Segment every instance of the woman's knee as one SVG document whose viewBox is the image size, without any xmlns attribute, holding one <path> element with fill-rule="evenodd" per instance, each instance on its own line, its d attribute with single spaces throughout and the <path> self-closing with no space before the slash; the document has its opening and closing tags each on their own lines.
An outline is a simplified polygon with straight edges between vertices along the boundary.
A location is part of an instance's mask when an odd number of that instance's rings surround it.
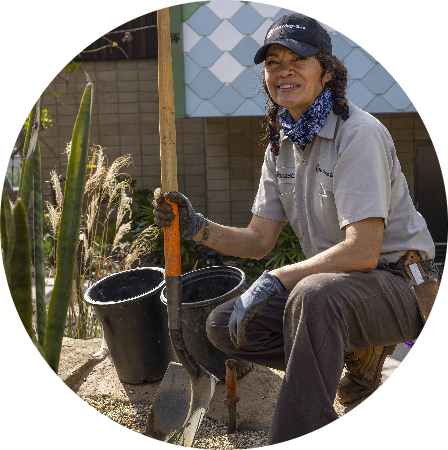
<svg viewBox="0 0 448 450">
<path fill-rule="evenodd" d="M 207 336 L 210 342 L 217 348 L 222 349 L 222 347 L 226 347 L 226 341 L 230 339 L 228 324 L 230 316 L 227 310 L 229 308 L 221 308 L 225 305 L 221 305 L 212 310 L 207 319 L 206 326 L 206 330 Z"/>
</svg>

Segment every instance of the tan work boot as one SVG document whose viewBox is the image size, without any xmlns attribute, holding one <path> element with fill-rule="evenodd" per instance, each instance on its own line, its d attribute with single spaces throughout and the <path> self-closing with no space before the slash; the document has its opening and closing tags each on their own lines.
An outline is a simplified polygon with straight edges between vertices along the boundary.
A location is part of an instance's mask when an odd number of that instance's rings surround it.
<svg viewBox="0 0 448 450">
<path fill-rule="evenodd" d="M 393 354 L 397 344 L 384 347 L 376 347 L 372 346 L 356 351 L 347 353 L 346 356 L 345 366 L 347 371 L 342 379 L 340 380 L 337 395 L 337 400 L 341 403 L 351 403 L 355 401 L 368 396 L 378 388 L 381 379 L 383 366 L 386 356 Z"/>
</svg>

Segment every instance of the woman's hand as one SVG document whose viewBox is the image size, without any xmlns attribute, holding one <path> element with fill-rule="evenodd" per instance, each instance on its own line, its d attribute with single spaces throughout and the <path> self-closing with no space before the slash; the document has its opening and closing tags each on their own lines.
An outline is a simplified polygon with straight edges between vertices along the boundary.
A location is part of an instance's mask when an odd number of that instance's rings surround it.
<svg viewBox="0 0 448 450">
<path fill-rule="evenodd" d="M 158 225 L 164 227 L 170 226 L 171 223 L 175 216 L 171 205 L 164 201 L 164 198 L 179 205 L 179 229 L 181 237 L 185 239 L 192 239 L 204 225 L 205 220 L 201 213 L 196 213 L 188 199 L 182 194 L 178 192 L 170 192 L 163 194 L 159 187 L 154 193 L 154 199 L 153 203 L 154 207 L 154 222 Z"/>
</svg>

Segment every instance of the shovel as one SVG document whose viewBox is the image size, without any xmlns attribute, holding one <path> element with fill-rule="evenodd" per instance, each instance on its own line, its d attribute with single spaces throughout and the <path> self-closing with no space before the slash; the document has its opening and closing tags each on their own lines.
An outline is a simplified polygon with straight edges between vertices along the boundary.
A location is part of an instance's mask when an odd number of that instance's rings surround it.
<svg viewBox="0 0 448 450">
<path fill-rule="evenodd" d="M 165 269 L 167 300 L 168 326 L 172 346 L 180 364 L 175 362 L 170 363 L 149 411 L 146 431 L 147 435 L 162 440 L 171 433 L 183 429 L 176 441 L 180 445 L 190 447 L 203 416 L 212 398 L 218 378 L 209 373 L 193 359 L 186 346 L 182 332 L 182 297 L 180 245 L 178 204 L 167 202 L 172 205 L 175 218 L 169 227 L 164 228 Z M 176 142 L 174 102 L 169 17 L 169 8 L 157 10 L 158 37 L 159 127 L 161 163 L 161 184 L 163 193 L 178 190 L 177 177 Z"/>
</svg>

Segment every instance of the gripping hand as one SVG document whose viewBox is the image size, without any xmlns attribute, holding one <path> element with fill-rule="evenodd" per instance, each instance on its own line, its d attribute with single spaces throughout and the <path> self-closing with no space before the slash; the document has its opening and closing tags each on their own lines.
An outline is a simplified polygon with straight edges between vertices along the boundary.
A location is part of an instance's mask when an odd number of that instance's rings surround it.
<svg viewBox="0 0 448 450">
<path fill-rule="evenodd" d="M 206 219 L 200 213 L 196 213 L 193 208 L 187 197 L 178 192 L 170 192 L 163 194 L 159 187 L 154 193 L 154 199 L 153 203 L 154 207 L 154 222 L 158 225 L 164 227 L 170 226 L 171 223 L 175 216 L 171 206 L 163 200 L 166 199 L 179 205 L 179 229 L 181 237 L 185 239 L 192 239 L 199 231 L 202 227 Z"/>
</svg>

